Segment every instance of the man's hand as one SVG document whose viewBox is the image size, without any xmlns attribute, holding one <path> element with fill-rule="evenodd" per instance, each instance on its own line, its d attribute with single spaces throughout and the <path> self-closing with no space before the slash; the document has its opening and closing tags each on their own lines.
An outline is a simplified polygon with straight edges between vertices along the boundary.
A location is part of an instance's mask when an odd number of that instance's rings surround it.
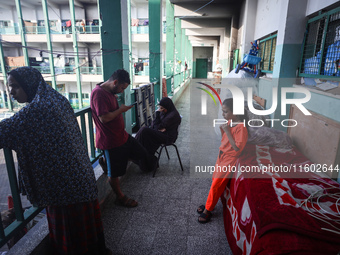
<svg viewBox="0 0 340 255">
<path fill-rule="evenodd" d="M 132 108 L 133 106 L 134 105 L 125 106 L 127 105 L 124 104 L 120 105 L 119 109 L 121 113 L 125 112 Z"/>
<path fill-rule="evenodd" d="M 166 130 L 164 127 L 163 129 L 159 129 L 160 132 L 165 132 Z"/>
<path fill-rule="evenodd" d="M 100 116 L 98 116 L 99 120 L 104 124 L 116 118 L 118 115 L 127 111 L 133 107 L 133 105 L 127 106 L 124 104 L 122 104 L 118 109 L 112 112 L 110 112 L 104 115 Z"/>
</svg>

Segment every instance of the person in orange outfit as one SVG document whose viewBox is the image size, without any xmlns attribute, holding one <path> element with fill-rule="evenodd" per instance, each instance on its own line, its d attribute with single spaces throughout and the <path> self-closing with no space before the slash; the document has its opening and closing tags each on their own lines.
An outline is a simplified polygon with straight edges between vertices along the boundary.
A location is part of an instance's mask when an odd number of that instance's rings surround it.
<svg viewBox="0 0 340 255">
<path fill-rule="evenodd" d="M 206 223 L 210 221 L 212 215 L 211 211 L 213 210 L 226 187 L 227 184 L 232 175 L 231 168 L 234 167 L 239 156 L 242 152 L 247 142 L 248 137 L 248 133 L 246 125 L 247 123 L 247 119 L 246 115 L 233 115 L 233 98 L 225 99 L 222 106 L 222 115 L 227 121 L 227 123 L 220 126 L 222 137 L 219 153 L 215 166 L 215 171 L 213 175 L 212 183 L 205 206 L 201 205 L 196 211 L 201 214 L 198 218 L 198 222 L 202 223 Z"/>
</svg>

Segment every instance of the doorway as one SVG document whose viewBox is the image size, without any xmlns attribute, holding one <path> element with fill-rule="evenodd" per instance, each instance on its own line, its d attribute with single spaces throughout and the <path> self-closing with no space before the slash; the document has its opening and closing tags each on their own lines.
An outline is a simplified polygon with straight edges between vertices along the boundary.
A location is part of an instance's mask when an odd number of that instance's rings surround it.
<svg viewBox="0 0 340 255">
<path fill-rule="evenodd" d="M 208 68 L 208 59 L 204 58 L 206 59 L 196 59 L 196 78 L 205 78 L 205 79 L 207 78 Z"/>
</svg>

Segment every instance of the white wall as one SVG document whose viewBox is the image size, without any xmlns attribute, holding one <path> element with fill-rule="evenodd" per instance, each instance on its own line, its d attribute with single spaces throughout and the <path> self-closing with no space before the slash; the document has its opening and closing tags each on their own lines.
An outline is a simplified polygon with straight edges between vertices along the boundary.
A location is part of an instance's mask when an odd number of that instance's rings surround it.
<svg viewBox="0 0 340 255">
<path fill-rule="evenodd" d="M 133 50 L 133 54 L 132 56 L 137 59 L 138 57 L 141 58 L 149 58 L 149 44 L 147 43 L 137 43 L 139 44 L 134 44 Z"/>
<path fill-rule="evenodd" d="M 143 19 L 147 19 L 148 17 L 148 5 L 147 3 L 145 4 L 138 4 L 136 5 L 137 9 L 137 18 Z"/>
<path fill-rule="evenodd" d="M 90 52 L 91 52 L 90 57 L 92 60 L 93 62 L 95 59 L 95 63 L 97 67 L 98 67 L 102 66 L 101 61 L 101 54 L 100 52 L 97 56 L 96 53 L 96 52 L 100 50 L 100 44 L 89 44 L 89 48 Z"/>
<path fill-rule="evenodd" d="M 75 19 L 84 19 L 85 17 L 85 9 L 83 9 L 79 7 L 75 6 Z"/>
<path fill-rule="evenodd" d="M 135 6 L 131 6 L 131 18 L 137 18 L 137 10 Z"/>
<path fill-rule="evenodd" d="M 18 48 L 13 48 L 3 47 L 4 57 L 15 57 L 19 56 L 19 53 Z"/>
<path fill-rule="evenodd" d="M 36 17 L 37 15 L 37 20 L 44 20 L 44 14 L 42 8 L 38 8 L 36 12 L 37 13 Z M 52 10 L 48 10 L 48 15 L 50 20 L 59 20 L 59 16 L 58 18 L 52 18 L 52 15 L 49 13 L 53 11 Z M 56 16 L 55 13 L 54 15 Z"/>
<path fill-rule="evenodd" d="M 197 58 L 203 58 L 212 59 L 213 55 L 213 47 L 194 47 L 193 52 L 193 61 L 196 61 Z"/>
<path fill-rule="evenodd" d="M 274 1 L 262 0 L 258 0 L 258 4 L 257 4 L 255 24 L 254 39 L 258 39 L 270 34 L 278 30 L 280 22 L 286 22 L 286 18 L 282 21 L 280 16 L 282 15 L 286 17 L 286 15 L 281 5 L 286 4 L 287 0 Z"/>
<path fill-rule="evenodd" d="M 13 7 L 11 10 L 7 9 L 5 9 L 1 8 L 1 5 L 0 7 L 0 14 L 1 20 L 13 20 Z"/>
<path fill-rule="evenodd" d="M 128 10 L 127 1 L 123 0 L 121 0 L 121 9 L 122 31 L 122 40 L 124 45 L 129 45 L 129 36 L 128 31 L 129 33 L 128 23 L 129 25 L 128 18 Z"/>
<path fill-rule="evenodd" d="M 28 56 L 31 57 L 40 57 L 40 51 L 34 49 L 38 49 L 42 50 L 47 51 L 47 45 L 45 44 L 40 44 L 39 46 L 35 45 L 30 47 L 35 48 L 33 49 L 28 49 Z M 48 57 L 49 55 L 50 54 L 44 53 L 43 52 L 43 57 Z"/>
<path fill-rule="evenodd" d="M 48 12 L 49 20 L 60 20 L 60 10 L 52 7 L 48 7 Z M 36 19 L 39 20 L 44 20 L 44 15 L 42 7 L 38 7 L 36 10 L 37 16 L 36 14 Z"/>
<path fill-rule="evenodd" d="M 98 9 L 97 5 L 87 5 L 86 8 L 86 16 L 87 20 L 99 19 L 98 14 L 99 16 Z"/>
<path fill-rule="evenodd" d="M 60 15 L 62 20 L 67 20 L 71 19 L 70 10 L 67 4 L 67 6 L 65 5 L 63 5 L 60 10 L 61 15 Z"/>
<path fill-rule="evenodd" d="M 37 17 L 35 8 L 33 11 L 31 8 L 27 8 L 23 7 L 22 10 L 22 18 L 25 20 L 37 21 Z"/>
<path fill-rule="evenodd" d="M 308 0 L 306 11 L 306 16 L 310 15 L 314 13 L 335 3 L 339 2 L 339 0 Z"/>
</svg>

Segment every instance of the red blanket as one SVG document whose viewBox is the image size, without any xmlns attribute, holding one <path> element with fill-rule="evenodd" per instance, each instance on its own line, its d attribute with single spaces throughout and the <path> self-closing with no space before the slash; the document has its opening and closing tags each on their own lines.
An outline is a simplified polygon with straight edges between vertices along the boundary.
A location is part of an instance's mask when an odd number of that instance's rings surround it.
<svg viewBox="0 0 340 255">
<path fill-rule="evenodd" d="M 337 254 L 340 250 L 340 224 L 339 219 L 340 203 L 336 204 L 339 194 L 334 198 L 332 194 L 340 193 L 339 184 L 326 177 L 322 178 L 314 173 L 297 171 L 312 163 L 297 150 L 282 150 L 271 147 L 263 146 L 247 145 L 237 163 L 238 169 L 247 166 L 269 166 L 295 166 L 296 172 L 293 167 L 285 173 L 281 171 L 276 172 L 242 173 L 235 173 L 221 199 L 224 205 L 224 217 L 225 229 L 230 246 L 234 254 L 281 254 L 285 253 L 308 254 Z"/>
</svg>

